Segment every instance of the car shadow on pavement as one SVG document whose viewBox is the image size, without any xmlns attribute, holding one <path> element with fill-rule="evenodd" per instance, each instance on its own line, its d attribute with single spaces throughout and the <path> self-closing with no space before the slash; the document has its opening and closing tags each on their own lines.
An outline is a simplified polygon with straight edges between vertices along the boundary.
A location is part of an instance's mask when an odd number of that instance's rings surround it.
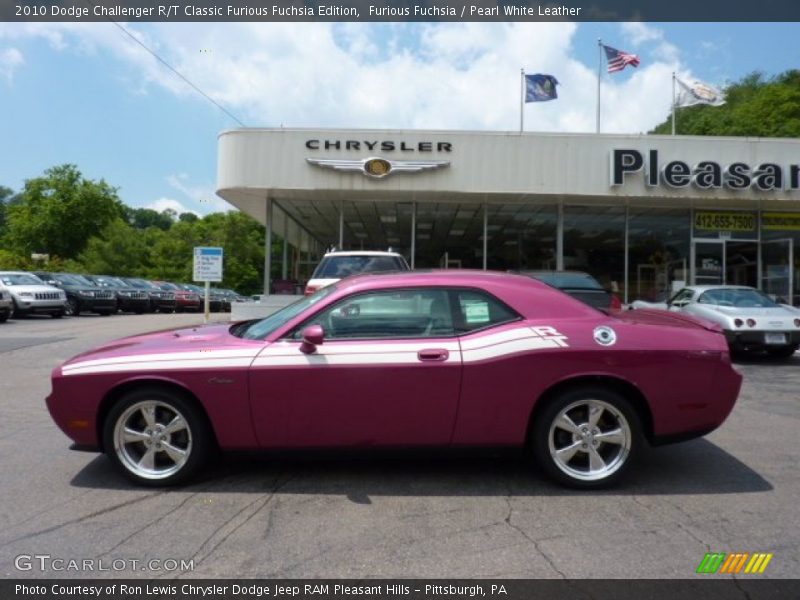
<svg viewBox="0 0 800 600">
<path fill-rule="evenodd" d="M 518 456 L 470 456 L 446 457 L 395 452 L 390 456 L 366 456 L 342 458 L 307 454 L 290 456 L 226 457 L 216 460 L 197 481 L 181 489 L 189 492 L 260 493 L 270 490 L 280 493 L 318 495 L 342 495 L 359 504 L 370 504 L 370 496 L 568 496 L 588 493 L 564 488 L 552 483 L 526 460 Z M 708 440 L 700 439 L 680 444 L 648 449 L 620 485 L 611 489 L 589 492 L 595 494 L 627 496 L 638 495 L 729 494 L 764 492 L 773 489 L 772 485 L 752 469 Z M 119 474 L 105 456 L 97 456 L 71 480 L 71 485 L 84 488 L 141 490 Z"/>
<path fill-rule="evenodd" d="M 757 365 L 775 367 L 800 367 L 800 353 L 796 352 L 793 356 L 784 358 L 777 358 L 766 355 L 747 355 L 735 356 L 731 359 L 734 365 Z"/>
</svg>

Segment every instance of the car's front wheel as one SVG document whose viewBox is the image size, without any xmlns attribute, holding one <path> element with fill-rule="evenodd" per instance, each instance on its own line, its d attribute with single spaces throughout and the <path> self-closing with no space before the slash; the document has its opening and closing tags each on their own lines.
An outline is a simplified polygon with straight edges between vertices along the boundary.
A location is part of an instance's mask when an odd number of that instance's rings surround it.
<svg viewBox="0 0 800 600">
<path fill-rule="evenodd" d="M 112 408 L 106 420 L 104 430 L 104 447 L 111 460 L 124 475 L 136 483 L 147 486 L 165 486 L 183 483 L 195 475 L 207 460 L 212 443 L 212 433 L 205 416 L 194 405 L 182 395 L 158 388 L 145 388 L 128 393 Z"/>
<path fill-rule="evenodd" d="M 624 397 L 610 389 L 586 386 L 567 391 L 549 402 L 537 416 L 532 432 L 531 447 L 535 460 L 546 473 L 560 483 L 571 487 L 584 489 L 606 487 L 614 484 L 620 480 L 640 451 L 642 430 L 636 411 Z"/>
</svg>

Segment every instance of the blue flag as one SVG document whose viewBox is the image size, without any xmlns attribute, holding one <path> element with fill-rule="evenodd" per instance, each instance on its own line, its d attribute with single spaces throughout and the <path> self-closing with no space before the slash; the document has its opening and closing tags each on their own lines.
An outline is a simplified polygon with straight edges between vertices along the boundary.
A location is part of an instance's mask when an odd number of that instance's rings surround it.
<svg viewBox="0 0 800 600">
<path fill-rule="evenodd" d="M 543 74 L 533 74 L 529 75 L 525 74 L 526 89 L 525 102 L 537 102 L 553 100 L 557 98 L 557 92 L 556 87 L 559 83 L 554 76 Z"/>
</svg>

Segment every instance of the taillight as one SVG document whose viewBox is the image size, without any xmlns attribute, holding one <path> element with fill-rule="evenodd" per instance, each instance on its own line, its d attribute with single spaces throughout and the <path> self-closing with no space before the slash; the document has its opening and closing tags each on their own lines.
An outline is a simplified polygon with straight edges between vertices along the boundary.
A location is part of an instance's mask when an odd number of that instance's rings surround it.
<svg viewBox="0 0 800 600">
<path fill-rule="evenodd" d="M 622 303 L 619 297 L 615 294 L 611 294 L 611 298 L 610 309 L 613 310 L 621 310 L 622 308 Z"/>
<path fill-rule="evenodd" d="M 738 327 L 742 327 L 744 324 L 743 320 L 738 318 L 737 317 L 734 321 L 735 326 Z"/>
<path fill-rule="evenodd" d="M 316 292 L 319 288 L 319 286 L 315 286 L 307 285 L 304 292 L 305 296 L 307 296 L 311 295 Z"/>
<path fill-rule="evenodd" d="M 749 327 L 751 327 L 751 328 L 756 326 L 756 321 L 753 319 L 749 318 L 746 322 Z"/>
</svg>

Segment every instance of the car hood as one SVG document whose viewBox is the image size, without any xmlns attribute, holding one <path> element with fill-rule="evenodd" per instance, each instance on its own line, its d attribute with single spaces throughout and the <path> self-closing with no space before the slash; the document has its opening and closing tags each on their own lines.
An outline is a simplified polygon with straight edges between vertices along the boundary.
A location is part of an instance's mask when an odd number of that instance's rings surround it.
<svg viewBox="0 0 800 600">
<path fill-rule="evenodd" d="M 266 344 L 262 341 L 244 340 L 231 335 L 229 331 L 231 325 L 227 323 L 160 331 L 118 339 L 78 355 L 65 362 L 62 367 L 65 371 L 79 369 L 83 367 L 118 364 L 140 364 L 142 369 L 153 363 L 168 363 L 175 360 L 204 360 L 216 358 L 237 357 L 241 358 L 254 357 Z"/>
</svg>

